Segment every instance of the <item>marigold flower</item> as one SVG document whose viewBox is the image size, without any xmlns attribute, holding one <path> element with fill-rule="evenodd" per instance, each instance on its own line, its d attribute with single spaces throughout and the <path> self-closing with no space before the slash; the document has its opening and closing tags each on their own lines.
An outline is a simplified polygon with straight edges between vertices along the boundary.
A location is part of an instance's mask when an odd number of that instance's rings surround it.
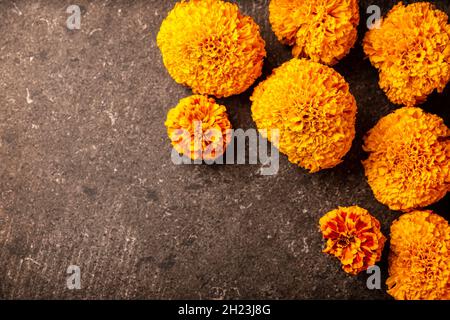
<svg viewBox="0 0 450 320">
<path fill-rule="evenodd" d="M 260 34 L 259 27 L 251 17 L 242 15 L 239 11 L 238 5 L 218 0 L 192 0 L 178 2 L 163 22 L 157 37 L 157 44 L 161 51 L 164 63 L 169 73 L 176 82 L 191 87 L 194 93 L 207 94 L 219 97 L 225 97 L 243 92 L 261 75 L 263 59 L 266 55 L 265 43 Z"/>
<path fill-rule="evenodd" d="M 443 12 L 436 9 L 431 3 L 423 2 L 410 4 L 405 7 L 400 1 L 388 14 L 386 18 L 381 21 L 380 28 L 368 31 L 363 42 L 363 47 L 371 62 L 380 72 L 379 84 L 393 103 L 409 106 L 414 106 L 425 101 L 428 95 L 435 90 L 442 92 L 450 78 L 450 28 L 447 15 Z"/>
<path fill-rule="evenodd" d="M 380 230 L 380 222 L 366 210 L 357 206 L 350 207 L 340 207 L 329 212 L 320 219 L 319 223 L 324 239 L 327 239 L 327 245 L 323 252 L 333 255 L 341 261 L 343 270 L 350 274 L 355 275 L 373 265 L 381 259 L 382 252 L 386 239 Z"/>
<path fill-rule="evenodd" d="M 384 117 L 370 130 L 365 138 L 364 150 L 369 153 L 368 159 L 363 162 L 367 178 L 377 200 L 389 206 L 389 209 L 407 211 L 413 209 L 427 206 L 439 200 L 445 196 L 450 186 L 450 131 L 439 117 L 425 112 L 419 108 L 413 107 L 403 107 Z"/>
<path fill-rule="evenodd" d="M 354 45 L 357 38 L 357 26 L 359 22 L 359 10 L 357 0 L 271 0 L 269 7 L 269 19 L 273 30 L 277 37 L 282 43 L 294 46 L 292 52 L 295 57 L 308 57 L 314 61 L 332 65 L 336 63 L 347 54 Z"/>
<path fill-rule="evenodd" d="M 386 282 L 388 288 L 387 292 L 396 299 L 403 300 L 450 300 L 450 226 L 445 219 L 431 211 L 415 211 L 403 215 L 391 225 L 391 231 L 389 266 L 389 277 Z"/>
<path fill-rule="evenodd" d="M 175 150 L 179 153 L 187 156 L 194 160 L 213 160 L 222 155 L 231 140 L 231 125 L 228 119 L 225 107 L 216 103 L 214 99 L 199 95 L 194 95 L 180 100 L 177 106 L 169 110 L 165 124 L 170 139 Z"/>
<path fill-rule="evenodd" d="M 258 85 L 251 96 L 252 104 L 252 116 L 262 136 L 269 139 L 279 150 L 287 155 L 290 161 L 307 169 L 311 172 L 315 172 L 325 168 L 330 168 L 340 163 L 342 158 L 350 149 L 355 133 L 356 102 L 349 90 L 349 86 L 343 77 L 331 68 L 309 60 L 294 58 L 274 70 L 272 75 Z M 279 129 L 279 142 L 266 132 Z"/>
</svg>

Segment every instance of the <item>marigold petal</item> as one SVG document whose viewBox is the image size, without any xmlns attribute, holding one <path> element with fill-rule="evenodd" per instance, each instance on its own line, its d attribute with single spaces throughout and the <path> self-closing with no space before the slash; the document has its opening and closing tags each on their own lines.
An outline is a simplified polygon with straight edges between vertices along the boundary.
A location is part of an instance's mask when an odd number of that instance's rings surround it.
<svg viewBox="0 0 450 320">
<path fill-rule="evenodd" d="M 431 211 L 415 211 L 403 215 L 391 225 L 391 233 L 389 263 L 389 277 L 386 282 L 388 289 L 388 293 L 396 299 L 403 300 L 416 300 L 420 299 L 433 300 L 450 300 L 450 226 L 445 219 Z"/>
<path fill-rule="evenodd" d="M 373 265 L 381 259 L 382 252 L 386 239 L 380 231 L 380 225 L 377 219 L 372 216 L 364 209 L 357 206 L 340 207 L 325 214 L 319 221 L 320 228 L 324 239 L 327 239 L 327 244 L 323 252 L 333 255 L 341 261 L 343 270 L 348 273 L 354 275 L 364 270 Z M 340 225 L 340 232 L 330 232 L 329 229 L 333 225 Z M 357 222 L 362 220 L 367 222 L 363 224 Z"/>
<path fill-rule="evenodd" d="M 218 97 L 225 97 L 243 92 L 261 75 L 263 60 L 266 55 L 265 43 L 260 34 L 259 27 L 251 18 L 240 13 L 237 5 L 219 0 L 191 0 L 177 3 L 163 22 L 157 37 L 157 44 L 161 51 L 164 63 L 169 73 L 176 82 L 191 87 L 194 93 L 209 94 Z"/>
<path fill-rule="evenodd" d="M 199 95 L 193 95 L 180 100 L 177 106 L 169 110 L 165 124 L 167 128 L 168 135 L 174 148 L 177 152 L 195 160 L 199 159 L 204 160 L 213 160 L 222 155 L 231 140 L 231 125 L 228 119 L 225 107 L 216 103 L 214 99 Z"/>
<path fill-rule="evenodd" d="M 450 131 L 439 117 L 425 112 L 419 108 L 404 107 L 382 118 L 367 134 L 363 148 L 369 153 L 369 157 L 363 163 L 368 181 L 378 201 L 389 206 L 393 210 L 407 211 L 429 205 L 439 200 L 445 196 L 450 186 Z"/>
<path fill-rule="evenodd" d="M 289 160 L 313 172 L 333 167 L 341 162 L 343 157 L 350 149 L 355 133 L 356 101 L 350 92 L 348 84 L 342 76 L 331 68 L 305 59 L 298 59 L 294 58 L 274 70 L 271 76 L 257 86 L 251 96 L 252 104 L 252 116 L 262 136 L 274 129 L 279 130 L 279 141 L 274 141 L 271 136 L 267 137 L 279 150 L 287 155 Z"/>
<path fill-rule="evenodd" d="M 428 95 L 435 90 L 441 93 L 450 79 L 450 26 L 447 15 L 441 11 L 436 9 L 432 3 L 422 2 L 404 5 L 400 1 L 388 14 L 385 18 L 381 20 L 380 28 L 375 28 L 367 32 L 363 42 L 364 50 L 371 62 L 380 72 L 379 84 L 393 103 L 409 106 L 414 106 L 425 101 Z"/>
<path fill-rule="evenodd" d="M 271 0 L 269 6 L 269 19 L 273 30 L 279 40 L 284 43 L 293 46 L 292 52 L 294 57 L 307 57 L 314 61 L 323 63 L 328 65 L 332 65 L 336 63 L 346 55 L 355 44 L 357 37 L 357 26 L 359 22 L 358 0 Z"/>
</svg>

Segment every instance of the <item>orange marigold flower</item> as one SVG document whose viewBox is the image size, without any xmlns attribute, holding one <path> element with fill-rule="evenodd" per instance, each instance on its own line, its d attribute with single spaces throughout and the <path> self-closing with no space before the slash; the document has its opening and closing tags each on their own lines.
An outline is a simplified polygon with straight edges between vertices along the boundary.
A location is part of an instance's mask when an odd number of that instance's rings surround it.
<svg viewBox="0 0 450 320">
<path fill-rule="evenodd" d="M 419 108 L 413 107 L 404 107 L 380 119 L 376 126 L 370 130 L 365 138 L 364 150 L 369 153 L 368 159 L 363 162 L 367 178 L 377 200 L 389 206 L 389 209 L 407 211 L 413 209 L 427 206 L 443 198 L 449 189 L 450 183 L 450 131 L 439 117 L 425 112 Z"/>
<path fill-rule="evenodd" d="M 225 107 L 216 103 L 214 99 L 199 95 L 194 95 L 180 100 L 177 106 L 173 108 L 168 112 L 167 119 L 165 123 L 169 137 L 175 150 L 179 153 L 187 156 L 194 160 L 213 160 L 222 155 L 231 140 L 231 125 L 228 119 Z"/>
<path fill-rule="evenodd" d="M 386 282 L 388 288 L 387 292 L 396 299 L 403 300 L 450 300 L 450 226 L 445 219 L 431 211 L 415 211 L 403 215 L 391 225 L 391 231 L 389 266 L 389 277 Z"/>
<path fill-rule="evenodd" d="M 273 30 L 277 37 L 282 43 L 294 46 L 292 52 L 295 57 L 308 57 L 314 61 L 332 65 L 336 63 L 347 54 L 354 45 L 357 38 L 357 26 L 359 22 L 359 9 L 357 0 L 271 0 L 269 7 L 269 19 Z"/>
<path fill-rule="evenodd" d="M 169 73 L 176 82 L 191 87 L 194 93 L 214 95 L 218 97 L 225 97 L 243 92 L 262 74 L 263 59 L 266 55 L 265 43 L 260 34 L 259 27 L 251 17 L 242 15 L 239 11 L 238 5 L 218 0 L 192 0 L 178 2 L 163 22 L 157 37 L 157 44 L 161 51 L 164 63 Z"/>
<path fill-rule="evenodd" d="M 330 168 L 340 163 L 350 148 L 355 134 L 356 101 L 349 90 L 349 86 L 343 77 L 331 68 L 310 60 L 294 58 L 274 70 L 272 75 L 256 87 L 251 98 L 252 102 L 252 116 L 262 136 L 269 139 L 279 150 L 287 155 L 290 161 L 307 169 L 311 172 L 315 172 L 325 168 Z M 266 133 L 274 130 L 279 129 L 278 139 L 273 139 L 272 135 Z"/>
<path fill-rule="evenodd" d="M 341 261 L 343 270 L 350 274 L 355 275 L 373 265 L 381 259 L 382 252 L 386 239 L 380 230 L 380 222 L 366 210 L 357 206 L 350 207 L 340 207 L 329 212 L 320 219 L 320 228 L 324 238 L 327 240 L 327 245 L 323 252 L 333 255 Z"/>
<path fill-rule="evenodd" d="M 428 95 L 436 90 L 441 93 L 450 79 L 450 28 L 447 15 L 443 12 L 436 9 L 431 3 L 423 2 L 410 4 L 406 6 L 399 2 L 388 14 L 386 18 L 382 19 L 379 29 L 373 29 L 367 32 L 363 44 L 364 50 L 370 59 L 371 63 L 379 70 L 380 74 L 379 84 L 393 103 L 409 106 L 414 106 L 425 101 Z"/>
</svg>

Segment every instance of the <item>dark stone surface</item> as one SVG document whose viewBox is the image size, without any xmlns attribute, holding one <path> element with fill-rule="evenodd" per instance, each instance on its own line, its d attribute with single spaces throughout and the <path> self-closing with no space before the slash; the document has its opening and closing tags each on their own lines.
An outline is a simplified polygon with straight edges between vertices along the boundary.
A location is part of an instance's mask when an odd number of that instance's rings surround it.
<svg viewBox="0 0 450 320">
<path fill-rule="evenodd" d="M 380 118 L 394 109 L 378 86 L 376 71 L 364 57 L 360 43 L 365 29 L 366 9 L 369 4 L 379 4 L 385 13 L 396 1 L 361 1 L 361 31 L 357 46 L 336 67 L 346 78 L 358 103 L 357 135 L 352 148 L 340 166 L 311 175 L 281 157 L 279 174 L 272 176 L 260 176 L 258 165 L 199 166 L 174 166 L 170 159 L 170 145 L 163 125 L 167 111 L 191 92 L 173 81 L 164 68 L 155 40 L 160 24 L 175 1 L 76 1 L 82 8 L 81 31 L 69 31 L 65 26 L 67 6 L 75 1 L 0 1 L 0 298 L 281 298 L 384 299 L 389 297 L 384 290 L 367 290 L 366 274 L 351 278 L 342 271 L 337 260 L 322 253 L 323 242 L 318 231 L 318 220 L 323 214 L 339 205 L 359 205 L 367 209 L 382 222 L 383 231 L 386 235 L 390 224 L 398 215 L 376 201 L 364 177 L 361 161 L 365 156 L 361 148 L 362 137 Z M 271 31 L 267 16 L 268 1 L 239 1 L 242 11 L 255 18 L 266 41 L 268 54 L 263 78 L 274 68 L 291 57 L 290 48 L 282 46 Z M 233 128 L 255 128 L 248 108 L 251 89 L 242 95 L 221 100 L 228 108 Z M 443 94 L 434 94 L 422 108 L 444 117 L 448 126 L 450 91 L 448 87 Z M 72 264 L 81 266 L 82 290 L 66 289 L 66 268 Z M 431 208 L 448 218 L 449 196 Z M 449 2 L 438 1 L 438 6 L 450 14 Z M 387 269 L 385 249 L 382 265 L 384 284 Z"/>
</svg>

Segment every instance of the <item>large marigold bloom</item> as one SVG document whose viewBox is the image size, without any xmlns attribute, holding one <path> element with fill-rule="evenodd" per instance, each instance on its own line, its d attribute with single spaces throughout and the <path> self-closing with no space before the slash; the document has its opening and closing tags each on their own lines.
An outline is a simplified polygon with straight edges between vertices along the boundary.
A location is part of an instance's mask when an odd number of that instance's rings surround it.
<svg viewBox="0 0 450 320">
<path fill-rule="evenodd" d="M 357 0 L 271 0 L 269 7 L 269 19 L 273 30 L 277 37 L 282 43 L 294 46 L 292 52 L 295 57 L 308 57 L 314 61 L 332 65 L 336 63 L 347 54 L 354 45 L 357 38 L 357 26 L 359 22 L 359 12 Z"/>
<path fill-rule="evenodd" d="M 373 265 L 381 259 L 382 252 L 386 239 L 380 230 L 380 222 L 366 210 L 357 206 L 340 207 L 325 214 L 319 221 L 321 231 L 324 237 L 327 241 L 327 245 L 323 252 L 330 254 L 336 257 L 341 261 L 343 270 L 350 274 L 355 275 Z"/>
<path fill-rule="evenodd" d="M 218 97 L 225 97 L 243 92 L 261 75 L 263 60 L 266 54 L 264 41 L 260 35 L 259 27 L 251 17 L 245 16 L 240 13 L 237 5 L 219 0 L 193 0 L 178 2 L 163 22 L 157 37 L 157 44 L 161 51 L 164 63 L 169 73 L 176 82 L 191 87 L 194 93 L 214 95 Z"/>
<path fill-rule="evenodd" d="M 363 44 L 364 50 L 370 59 L 371 63 L 379 70 L 379 84 L 393 103 L 409 106 L 414 106 L 425 101 L 428 95 L 435 90 L 442 92 L 450 78 L 450 28 L 447 15 L 443 12 L 435 9 L 431 3 L 424 2 L 411 4 L 404 6 L 401 2 L 389 12 L 386 18 L 382 19 L 379 29 L 373 29 L 367 32 Z"/>
<path fill-rule="evenodd" d="M 252 96 L 252 116 L 262 136 L 269 139 L 280 151 L 286 154 L 291 162 L 299 165 L 313 172 L 332 167 L 340 163 L 350 148 L 355 134 L 356 101 L 349 91 L 349 86 L 343 77 L 332 68 L 304 59 L 298 59 L 294 58 L 274 70 L 272 75 L 256 87 Z M 270 132 L 277 128 L 279 139 L 274 139 Z"/>
<path fill-rule="evenodd" d="M 403 300 L 450 300 L 450 226 L 445 219 L 431 211 L 415 211 L 403 215 L 391 225 L 391 231 L 389 266 L 389 277 L 386 282 L 388 289 L 388 293 L 396 299 Z"/>
<path fill-rule="evenodd" d="M 165 124 L 167 128 L 168 135 L 174 148 L 177 152 L 194 160 L 213 160 L 222 155 L 231 140 L 231 125 L 228 119 L 225 107 L 216 103 L 214 99 L 199 95 L 194 95 L 180 100 L 177 106 L 169 110 Z"/>
<path fill-rule="evenodd" d="M 370 130 L 365 138 L 364 150 L 369 153 L 368 159 L 363 162 L 367 178 L 377 200 L 389 206 L 390 209 L 407 211 L 413 209 L 427 206 L 439 200 L 445 196 L 450 186 L 450 131 L 439 117 L 425 112 L 419 108 L 413 107 L 404 107 L 380 119 L 376 126 Z"/>
</svg>

